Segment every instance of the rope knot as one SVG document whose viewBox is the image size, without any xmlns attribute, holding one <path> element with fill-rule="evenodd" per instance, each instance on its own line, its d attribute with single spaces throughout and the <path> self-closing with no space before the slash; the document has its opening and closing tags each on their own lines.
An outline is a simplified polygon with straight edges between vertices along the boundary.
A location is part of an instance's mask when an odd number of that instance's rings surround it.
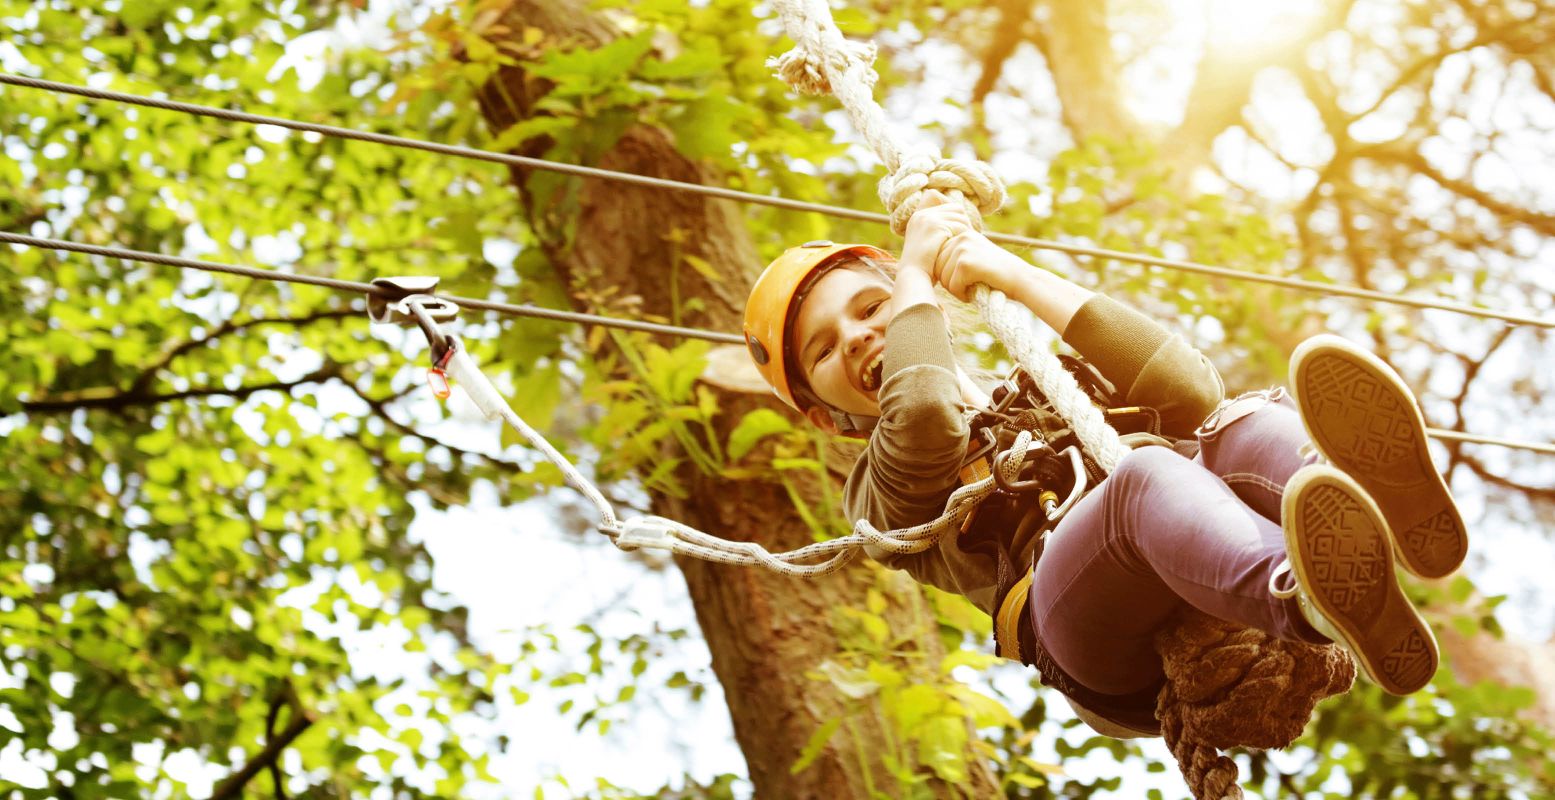
<svg viewBox="0 0 1555 800">
<path fill-rule="evenodd" d="M 808 95 L 828 95 L 834 92 L 827 74 L 842 76 L 855 69 L 863 87 L 871 90 L 879 78 L 877 72 L 872 68 L 877 52 L 875 44 L 843 40 L 841 47 L 837 49 L 811 47 L 802 41 L 786 54 L 766 60 L 767 65 L 776 75 L 797 92 Z"/>
<path fill-rule="evenodd" d="M 890 215 L 892 228 L 899 235 L 905 234 L 907 223 L 919 205 L 922 191 L 932 189 L 960 199 L 966 205 L 969 215 L 980 225 L 981 215 L 995 213 L 1005 204 L 1007 196 L 1001 179 L 989 164 L 984 161 L 944 158 L 930 149 L 903 156 L 895 171 L 880 180 L 879 195 Z"/>
</svg>

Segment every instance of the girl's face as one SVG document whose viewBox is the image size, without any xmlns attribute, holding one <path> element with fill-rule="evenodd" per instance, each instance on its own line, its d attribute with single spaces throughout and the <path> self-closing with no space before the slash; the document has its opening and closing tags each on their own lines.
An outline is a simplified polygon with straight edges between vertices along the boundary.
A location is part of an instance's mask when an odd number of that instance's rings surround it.
<svg viewBox="0 0 1555 800">
<path fill-rule="evenodd" d="M 795 319 L 792 342 L 796 363 L 812 390 L 827 406 L 856 415 L 880 416 L 878 397 L 883 366 L 884 333 L 887 324 L 892 285 L 878 273 L 837 267 L 819 278 L 803 300 Z M 813 407 L 805 412 L 812 422 L 826 430 L 835 431 L 836 425 L 824 409 Z"/>
</svg>

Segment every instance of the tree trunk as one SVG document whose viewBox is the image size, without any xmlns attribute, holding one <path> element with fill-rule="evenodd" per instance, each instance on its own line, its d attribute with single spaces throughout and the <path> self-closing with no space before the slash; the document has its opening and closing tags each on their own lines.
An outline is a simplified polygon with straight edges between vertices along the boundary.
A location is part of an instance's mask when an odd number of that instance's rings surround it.
<svg viewBox="0 0 1555 800">
<path fill-rule="evenodd" d="M 826 720 L 843 715 L 846 699 L 833 686 L 804 676 L 839 650 L 829 612 L 842 606 L 864 607 L 867 589 L 876 585 L 877 570 L 857 566 L 820 579 L 781 577 L 762 570 L 679 560 L 758 797 L 780 798 L 867 798 L 866 784 L 887 785 L 885 719 L 876 711 L 853 715 L 811 766 L 793 775 L 790 771 L 808 740 Z M 698 297 L 704 306 L 681 315 L 682 323 L 726 331 L 739 331 L 745 294 L 761 265 L 737 205 L 700 196 L 596 181 L 578 181 L 566 208 L 547 203 L 548 194 L 535 192 L 529 171 L 514 169 L 513 181 L 543 250 L 582 310 L 602 311 L 583 289 L 612 289 L 616 298 L 635 297 L 635 314 L 671 317 L 670 275 L 675 272 L 680 298 Z M 780 487 L 755 481 L 728 480 L 687 467 L 678 471 L 689 499 L 654 497 L 654 512 L 726 538 L 754 540 L 774 552 L 806 545 L 814 539 Z M 616 36 L 612 25 L 581 0 L 517 0 L 476 25 L 501 31 L 517 47 L 537 29 L 544 35 L 534 48 L 596 46 Z M 683 181 L 717 183 L 714 171 L 682 157 L 664 130 L 635 124 L 597 158 L 596 167 Z M 482 89 L 482 111 L 494 133 L 542 112 L 535 105 L 551 87 L 519 68 L 505 68 Z M 943 650 L 921 591 L 912 585 L 894 593 L 884 616 L 896 636 L 919 629 L 915 645 L 936 665 Z M 760 406 L 783 410 L 771 394 L 719 390 L 718 435 L 723 438 L 744 413 Z M 957 793 L 985 796 L 997 790 L 988 768 L 969 755 L 974 782 Z M 688 254 L 707 260 L 723 278 L 713 282 L 680 261 Z M 522 153 L 539 156 L 545 145 L 532 142 Z M 678 233 L 685 235 L 674 247 L 668 238 Z"/>
<path fill-rule="evenodd" d="M 1121 73 L 1111 42 L 1107 3 L 1090 0 L 1047 0 L 1045 9 L 1047 17 L 1039 44 L 1053 79 L 1061 105 L 1063 122 L 1077 141 L 1087 135 L 1102 134 L 1123 140 L 1142 134 L 1138 122 L 1124 105 Z"/>
</svg>

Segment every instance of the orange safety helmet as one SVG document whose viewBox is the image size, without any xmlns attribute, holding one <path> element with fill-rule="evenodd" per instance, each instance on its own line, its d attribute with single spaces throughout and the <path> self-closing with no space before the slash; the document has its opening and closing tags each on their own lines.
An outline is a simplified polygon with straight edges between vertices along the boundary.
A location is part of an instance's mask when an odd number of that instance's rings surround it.
<svg viewBox="0 0 1555 800">
<path fill-rule="evenodd" d="M 748 350 L 759 372 L 784 402 L 797 410 L 804 411 L 795 398 L 785 356 L 785 345 L 796 295 L 821 268 L 847 255 L 864 256 L 891 262 L 896 259 L 888 252 L 872 246 L 860 244 L 839 244 L 819 239 L 788 249 L 768 266 L 753 285 L 745 310 L 744 334 Z"/>
</svg>

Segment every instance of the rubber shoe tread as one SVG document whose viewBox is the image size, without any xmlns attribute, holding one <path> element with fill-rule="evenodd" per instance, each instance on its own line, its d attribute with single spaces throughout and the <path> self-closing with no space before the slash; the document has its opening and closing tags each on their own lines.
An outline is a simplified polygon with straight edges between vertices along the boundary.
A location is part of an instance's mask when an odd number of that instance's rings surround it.
<svg viewBox="0 0 1555 800">
<path fill-rule="evenodd" d="M 1410 572 L 1425 578 L 1440 578 L 1455 571 L 1467 554 L 1467 533 L 1460 512 L 1430 458 L 1424 419 L 1410 389 L 1381 359 L 1338 336 L 1324 334 L 1307 340 L 1296 349 L 1291 362 L 1291 382 L 1301 415 L 1313 443 L 1328 462 L 1352 476 L 1375 501 L 1388 524 L 1400 563 Z"/>
<path fill-rule="evenodd" d="M 1282 523 L 1290 562 L 1308 617 L 1318 630 L 1349 649 L 1367 677 L 1391 694 L 1408 695 L 1428 685 L 1440 660 L 1434 635 L 1404 594 L 1394 570 L 1393 553 L 1380 511 L 1349 475 L 1325 465 L 1310 465 L 1299 470 L 1291 479 L 1282 500 Z"/>
</svg>

